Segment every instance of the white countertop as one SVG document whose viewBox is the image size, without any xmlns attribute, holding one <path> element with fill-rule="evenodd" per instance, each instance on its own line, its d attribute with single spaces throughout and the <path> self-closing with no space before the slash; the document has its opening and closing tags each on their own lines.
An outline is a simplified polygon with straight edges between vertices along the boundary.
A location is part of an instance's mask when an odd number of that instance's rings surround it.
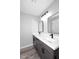
<svg viewBox="0 0 79 59">
<path fill-rule="evenodd" d="M 43 33 L 41 34 L 35 33 L 32 34 L 35 36 L 44 43 L 54 50 L 56 50 L 59 46 L 59 35 L 58 34 L 54 34 L 53 36 L 53 40 L 50 36 L 49 37 L 50 33 Z"/>
</svg>

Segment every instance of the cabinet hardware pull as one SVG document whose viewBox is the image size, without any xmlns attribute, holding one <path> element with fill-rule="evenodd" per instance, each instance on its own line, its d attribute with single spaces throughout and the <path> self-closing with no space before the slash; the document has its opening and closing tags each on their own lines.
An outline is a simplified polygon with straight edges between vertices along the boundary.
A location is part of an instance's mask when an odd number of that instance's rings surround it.
<svg viewBox="0 0 79 59">
<path fill-rule="evenodd" d="M 42 53 L 44 54 L 45 53 L 45 49 L 43 47 L 42 49 Z"/>
</svg>

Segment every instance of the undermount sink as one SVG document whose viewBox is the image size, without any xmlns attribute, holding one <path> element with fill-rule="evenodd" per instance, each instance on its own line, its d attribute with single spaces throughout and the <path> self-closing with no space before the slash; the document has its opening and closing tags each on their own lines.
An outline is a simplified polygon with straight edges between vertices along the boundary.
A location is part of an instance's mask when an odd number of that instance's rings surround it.
<svg viewBox="0 0 79 59">
<path fill-rule="evenodd" d="M 50 33 L 44 33 L 44 32 L 39 35 L 42 39 L 43 39 L 49 42 L 50 43 L 58 43 L 59 35 L 60 34 L 53 34 L 53 38 L 51 38 Z"/>
<path fill-rule="evenodd" d="M 44 39 L 51 39 L 50 33 L 41 33 L 39 36 Z"/>
<path fill-rule="evenodd" d="M 59 34 L 53 34 L 53 38 L 51 38 L 51 33 L 45 33 L 43 32 L 39 34 L 40 36 L 44 38 L 45 37 L 46 38 L 48 38 L 51 39 L 49 38 L 54 39 L 58 39 L 59 38 Z"/>
</svg>

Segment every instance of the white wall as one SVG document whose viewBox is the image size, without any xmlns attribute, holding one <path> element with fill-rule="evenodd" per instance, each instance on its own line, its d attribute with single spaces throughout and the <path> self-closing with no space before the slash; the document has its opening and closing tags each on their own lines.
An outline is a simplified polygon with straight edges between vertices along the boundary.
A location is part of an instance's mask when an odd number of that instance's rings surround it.
<svg viewBox="0 0 79 59">
<path fill-rule="evenodd" d="M 35 23 L 32 24 L 32 20 L 35 19 L 36 19 L 36 17 L 29 15 L 21 13 L 20 18 L 20 46 L 21 48 L 29 45 L 32 44 L 33 40 L 32 39 L 32 25 L 34 25 Z"/>
</svg>

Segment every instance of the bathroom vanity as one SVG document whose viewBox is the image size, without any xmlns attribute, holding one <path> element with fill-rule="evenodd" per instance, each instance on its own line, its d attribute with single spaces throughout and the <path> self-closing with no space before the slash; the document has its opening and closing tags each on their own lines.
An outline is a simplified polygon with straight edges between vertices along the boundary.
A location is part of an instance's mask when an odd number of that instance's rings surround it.
<svg viewBox="0 0 79 59">
<path fill-rule="evenodd" d="M 50 39 L 49 37 L 49 41 L 47 37 L 46 36 L 46 40 L 45 38 L 42 34 L 42 36 L 38 34 L 34 33 L 33 34 L 33 44 L 39 55 L 41 59 L 59 59 L 59 47 L 58 38 L 54 39 Z M 53 40 L 53 41 L 52 42 L 52 40 Z"/>
</svg>

